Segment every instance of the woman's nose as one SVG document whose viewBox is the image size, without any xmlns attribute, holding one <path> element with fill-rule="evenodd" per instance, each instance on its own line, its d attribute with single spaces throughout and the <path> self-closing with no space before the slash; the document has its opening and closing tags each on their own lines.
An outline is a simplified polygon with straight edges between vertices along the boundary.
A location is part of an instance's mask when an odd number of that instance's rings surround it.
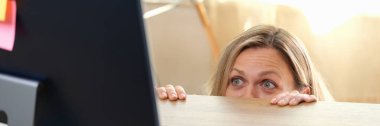
<svg viewBox="0 0 380 126">
<path fill-rule="evenodd" d="M 258 98 L 258 96 L 256 92 L 255 91 L 254 87 L 251 85 L 248 87 L 247 88 L 241 97 L 246 98 Z"/>
<path fill-rule="evenodd" d="M 250 91 L 248 91 L 242 96 L 240 97 L 247 98 L 253 98 L 253 97 L 250 93 L 246 93 Z"/>
</svg>

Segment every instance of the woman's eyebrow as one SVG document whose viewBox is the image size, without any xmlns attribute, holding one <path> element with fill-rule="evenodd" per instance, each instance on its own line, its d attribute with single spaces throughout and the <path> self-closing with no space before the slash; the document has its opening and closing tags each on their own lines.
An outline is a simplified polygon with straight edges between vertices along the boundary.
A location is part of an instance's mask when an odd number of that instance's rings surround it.
<svg viewBox="0 0 380 126">
<path fill-rule="evenodd" d="M 259 76 L 264 76 L 272 74 L 279 77 L 280 79 L 281 77 L 281 76 L 278 72 L 270 70 L 266 70 L 268 71 L 261 71 L 259 74 Z M 244 76 L 245 76 L 245 75 L 244 71 L 237 69 L 238 68 L 233 68 L 233 70 Z"/>
<path fill-rule="evenodd" d="M 273 74 L 279 77 L 280 79 L 281 77 L 281 76 L 278 72 L 274 71 L 264 71 L 260 72 L 259 76 L 264 76 L 268 75 Z"/>
<path fill-rule="evenodd" d="M 245 75 L 244 71 L 240 70 L 236 68 L 233 68 L 233 70 L 234 70 L 240 74 Z"/>
</svg>

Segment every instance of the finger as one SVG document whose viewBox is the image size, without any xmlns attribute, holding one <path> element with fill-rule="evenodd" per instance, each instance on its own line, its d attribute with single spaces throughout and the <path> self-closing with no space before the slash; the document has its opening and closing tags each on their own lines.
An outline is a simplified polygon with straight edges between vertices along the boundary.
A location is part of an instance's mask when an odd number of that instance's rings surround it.
<svg viewBox="0 0 380 126">
<path fill-rule="evenodd" d="M 296 97 L 299 93 L 298 91 L 291 91 L 293 92 L 289 93 L 281 98 L 278 102 L 277 105 L 281 106 L 285 106 L 289 104 L 292 99 Z"/>
<path fill-rule="evenodd" d="M 290 96 L 289 95 L 291 94 L 287 94 L 286 96 L 281 97 L 277 103 L 277 105 L 282 106 L 288 105 L 288 104 L 290 100 Z"/>
<path fill-rule="evenodd" d="M 186 99 L 186 93 L 183 87 L 178 85 L 174 87 L 176 88 L 175 89 L 179 99 L 184 100 Z"/>
<path fill-rule="evenodd" d="M 289 105 L 293 105 L 291 106 L 297 105 L 303 101 L 304 100 L 302 96 L 299 94 L 296 95 L 289 101 Z"/>
<path fill-rule="evenodd" d="M 168 98 L 167 93 L 165 87 L 160 87 L 156 88 L 157 93 L 160 99 L 167 99 Z"/>
<path fill-rule="evenodd" d="M 271 104 L 277 104 L 282 98 L 283 97 L 284 97 L 289 93 L 287 92 L 283 93 L 281 93 L 277 95 L 271 100 Z"/>
<path fill-rule="evenodd" d="M 167 93 L 167 94 L 169 98 L 169 100 L 177 100 L 178 97 L 174 87 L 172 86 L 174 85 L 167 85 L 165 86 Z"/>
<path fill-rule="evenodd" d="M 317 101 L 317 99 L 315 95 L 313 95 L 303 94 L 305 98 L 304 97 L 304 101 L 308 103 Z"/>
<path fill-rule="evenodd" d="M 295 96 L 293 100 L 291 100 L 289 104 L 292 105 L 297 105 L 303 102 L 307 102 L 308 103 L 316 101 L 316 97 L 313 95 L 304 94 L 300 94 L 296 96 L 296 98 Z"/>
</svg>

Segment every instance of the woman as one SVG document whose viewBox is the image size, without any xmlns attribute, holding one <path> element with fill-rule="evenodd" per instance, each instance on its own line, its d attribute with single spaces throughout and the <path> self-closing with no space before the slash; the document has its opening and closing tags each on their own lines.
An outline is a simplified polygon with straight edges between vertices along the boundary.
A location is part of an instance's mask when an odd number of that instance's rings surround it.
<svg viewBox="0 0 380 126">
<path fill-rule="evenodd" d="M 261 25 L 252 28 L 241 34 L 228 45 L 223 54 L 218 65 L 217 70 L 213 75 L 209 82 L 211 88 L 210 95 L 221 96 L 270 99 L 271 104 L 283 106 L 288 105 L 297 105 L 302 102 L 313 102 L 317 100 L 333 100 L 324 83 L 315 69 L 306 49 L 301 42 L 294 36 L 283 29 L 272 26 L 265 25 Z M 184 89 L 180 86 L 166 85 L 168 86 L 156 88 L 158 94 L 161 99 L 168 99 L 173 100 L 182 99 L 186 99 L 186 94 Z"/>
</svg>

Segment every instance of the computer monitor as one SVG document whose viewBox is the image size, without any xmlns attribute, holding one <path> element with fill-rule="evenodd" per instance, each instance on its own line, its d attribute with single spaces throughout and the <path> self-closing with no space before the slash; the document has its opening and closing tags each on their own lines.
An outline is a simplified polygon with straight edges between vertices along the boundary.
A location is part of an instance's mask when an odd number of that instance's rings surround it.
<svg viewBox="0 0 380 126">
<path fill-rule="evenodd" d="M 77 0 L 73 1 L 67 0 L 17 0 L 18 5 L 16 37 L 13 51 L 0 50 L 0 72 L 15 76 L 38 80 L 42 82 L 38 91 L 34 125 L 39 126 L 97 126 L 158 125 L 158 121 L 148 52 L 143 23 L 141 5 L 140 0 Z"/>
</svg>

